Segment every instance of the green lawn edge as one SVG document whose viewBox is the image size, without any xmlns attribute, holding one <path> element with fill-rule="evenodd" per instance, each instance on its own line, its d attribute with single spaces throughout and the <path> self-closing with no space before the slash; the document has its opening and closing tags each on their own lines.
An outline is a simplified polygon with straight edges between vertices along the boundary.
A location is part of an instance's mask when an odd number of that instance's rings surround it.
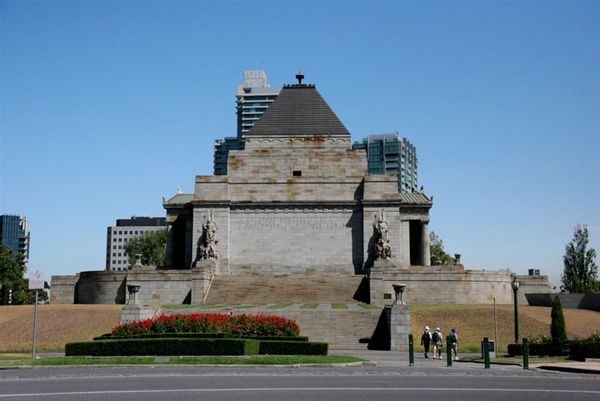
<svg viewBox="0 0 600 401">
<path fill-rule="evenodd" d="M 365 360 L 357 357 L 341 355 L 280 355 L 278 356 L 223 356 L 171 357 L 167 359 L 151 357 L 52 357 L 36 359 L 20 359 L 0 360 L 0 367 L 33 366 L 68 366 L 91 365 L 185 365 L 286 365 L 309 364 L 334 364 L 364 362 Z"/>
</svg>

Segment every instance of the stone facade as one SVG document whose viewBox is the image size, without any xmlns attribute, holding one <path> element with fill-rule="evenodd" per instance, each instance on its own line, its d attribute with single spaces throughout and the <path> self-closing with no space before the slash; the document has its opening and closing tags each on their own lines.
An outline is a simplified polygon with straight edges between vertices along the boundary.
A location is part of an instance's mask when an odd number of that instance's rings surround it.
<svg viewBox="0 0 600 401">
<path fill-rule="evenodd" d="M 373 221 L 377 213 L 384 212 L 389 223 L 389 242 L 392 260 L 400 267 L 428 263 L 428 214 L 432 201 L 423 193 L 399 194 L 396 176 L 368 174 L 366 153 L 364 149 L 352 149 L 350 134 L 327 105 L 312 85 L 293 85 L 284 88 L 276 100 L 253 129 L 244 136 L 245 149 L 229 151 L 227 176 L 196 176 L 194 194 L 174 197 L 164 202 L 169 228 L 168 255 L 167 265 L 171 268 L 189 268 L 197 258 L 195 251 L 202 234 L 202 227 L 208 216 L 213 216 L 218 228 L 218 244 L 219 256 L 217 274 L 235 274 L 246 272 L 270 274 L 308 271 L 341 272 L 352 274 L 366 274 L 373 261 L 369 250 L 373 248 Z"/>
</svg>

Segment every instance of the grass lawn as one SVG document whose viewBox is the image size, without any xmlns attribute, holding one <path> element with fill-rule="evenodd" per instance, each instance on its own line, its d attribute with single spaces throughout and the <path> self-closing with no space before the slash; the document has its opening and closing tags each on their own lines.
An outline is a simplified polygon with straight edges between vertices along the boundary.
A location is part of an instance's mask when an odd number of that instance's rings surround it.
<svg viewBox="0 0 600 401">
<path fill-rule="evenodd" d="M 279 303 L 281 304 L 277 304 L 269 305 L 268 308 L 271 309 L 278 309 L 285 308 L 293 304 L 291 303 Z"/>
<path fill-rule="evenodd" d="M 315 309 L 320 305 L 317 303 L 306 303 L 308 304 L 304 304 L 299 308 L 304 309 Z"/>
<path fill-rule="evenodd" d="M 331 303 L 331 308 L 334 309 L 348 309 L 348 307 L 346 303 L 333 303 L 332 305 Z"/>
<path fill-rule="evenodd" d="M 54 366 L 77 365 L 143 365 L 166 364 L 187 364 L 210 365 L 284 365 L 344 363 L 361 362 L 365 360 L 356 357 L 339 355 L 296 355 L 235 357 L 217 356 L 195 357 L 173 357 L 165 361 L 156 361 L 154 357 L 51 357 L 32 360 L 31 355 L 21 354 L 13 354 L 8 358 L 0 357 L 0 367 L 21 366 Z"/>
<path fill-rule="evenodd" d="M 275 356 L 261 356 L 239 357 L 217 357 L 213 356 L 201 357 L 174 357 L 169 359 L 166 363 L 171 364 L 204 364 L 249 365 L 284 365 L 307 364 L 319 364 L 342 363 L 361 362 L 365 360 L 356 357 L 340 355 L 279 355 Z"/>
<path fill-rule="evenodd" d="M 439 326 L 443 335 L 447 336 L 454 327 L 459 335 L 459 352 L 480 352 L 480 342 L 484 336 L 494 340 L 494 328 L 493 305 L 410 305 L 411 315 L 411 328 L 414 336 L 415 352 L 421 352 L 423 348 L 420 344 L 421 335 L 425 326 L 429 326 L 431 333 Z M 550 316 L 551 308 L 519 305 L 521 337 L 535 338 L 550 334 Z M 589 336 L 595 331 L 600 331 L 600 313 L 588 310 L 564 308 L 563 311 L 565 318 L 567 333 L 569 338 L 585 338 Z M 497 305 L 498 347 L 499 352 L 506 352 L 507 344 L 514 342 L 514 310 L 512 305 Z"/>
</svg>

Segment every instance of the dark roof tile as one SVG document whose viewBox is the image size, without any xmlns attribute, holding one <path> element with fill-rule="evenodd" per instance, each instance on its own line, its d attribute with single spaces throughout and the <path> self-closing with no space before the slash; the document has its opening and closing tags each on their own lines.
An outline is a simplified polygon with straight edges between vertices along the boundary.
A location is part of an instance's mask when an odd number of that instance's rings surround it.
<svg viewBox="0 0 600 401">
<path fill-rule="evenodd" d="M 351 136 L 348 131 L 313 85 L 290 85 L 283 88 L 276 99 L 250 131 L 245 135 L 250 136 L 262 136 L 267 135 L 290 136 L 334 135 Z"/>
</svg>

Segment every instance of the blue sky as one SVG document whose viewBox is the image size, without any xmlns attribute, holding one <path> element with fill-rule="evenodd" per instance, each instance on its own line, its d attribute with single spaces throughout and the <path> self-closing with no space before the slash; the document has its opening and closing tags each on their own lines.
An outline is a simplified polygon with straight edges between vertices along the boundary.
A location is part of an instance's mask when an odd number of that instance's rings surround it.
<svg viewBox="0 0 600 401">
<path fill-rule="evenodd" d="M 600 250 L 600 2 L 570 1 L 481 2 L 281 1 L 200 2 L 186 1 L 1 1 L 0 6 L 0 212 L 27 215 L 32 233 L 30 267 L 52 275 L 104 268 L 106 228 L 117 219 L 137 215 L 164 216 L 160 197 L 173 195 L 177 187 L 191 193 L 195 174 L 212 174 L 213 140 L 236 134 L 234 93 L 246 69 L 264 69 L 273 87 L 292 82 L 299 68 L 318 89 L 357 141 L 369 134 L 398 131 L 418 147 L 419 181 L 434 198 L 431 228 L 441 236 L 449 253 L 462 253 L 467 268 L 508 269 L 524 274 L 531 267 L 542 269 L 556 285 L 562 270 L 562 255 L 576 223 L 589 225 L 592 246 Z"/>
</svg>

